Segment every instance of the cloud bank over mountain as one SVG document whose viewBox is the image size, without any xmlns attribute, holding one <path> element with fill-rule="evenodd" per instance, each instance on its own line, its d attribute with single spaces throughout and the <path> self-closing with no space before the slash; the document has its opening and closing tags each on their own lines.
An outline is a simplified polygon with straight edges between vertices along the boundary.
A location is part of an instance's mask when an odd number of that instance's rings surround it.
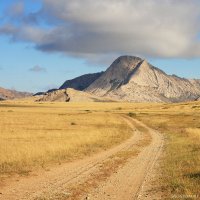
<svg viewBox="0 0 200 200">
<path fill-rule="evenodd" d="M 57 1 L 51 0 L 43 0 L 41 8 L 34 12 L 28 12 L 21 1 L 12 5 L 4 21 L 0 26 L 0 34 L 9 35 L 12 41 L 24 41 L 33 44 L 34 48 L 46 52 L 57 52 L 69 55 L 86 58 L 91 61 L 101 58 L 108 58 L 108 55 L 133 54 L 146 57 L 163 58 L 185 58 L 200 57 L 200 26 L 199 22 L 200 16 L 200 2 L 196 0 L 161 0 L 151 0 L 147 1 L 143 0 L 104 0 L 100 1 L 86 0 L 61 0 Z"/>
</svg>

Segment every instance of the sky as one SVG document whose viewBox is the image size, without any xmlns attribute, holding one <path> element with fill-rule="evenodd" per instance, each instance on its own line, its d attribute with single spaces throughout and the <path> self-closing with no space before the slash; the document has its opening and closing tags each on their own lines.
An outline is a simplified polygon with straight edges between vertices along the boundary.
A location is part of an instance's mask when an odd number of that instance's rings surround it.
<svg viewBox="0 0 200 200">
<path fill-rule="evenodd" d="M 98 1 L 89 0 L 4 0 L 0 2 L 0 86 L 2 87 L 24 91 L 37 92 L 59 87 L 64 81 L 86 73 L 91 73 L 103 71 L 120 55 L 129 55 L 138 56 L 146 59 L 152 64 L 170 74 L 175 74 L 182 77 L 200 79 L 200 1 L 196 0 L 105 0 Z"/>
</svg>

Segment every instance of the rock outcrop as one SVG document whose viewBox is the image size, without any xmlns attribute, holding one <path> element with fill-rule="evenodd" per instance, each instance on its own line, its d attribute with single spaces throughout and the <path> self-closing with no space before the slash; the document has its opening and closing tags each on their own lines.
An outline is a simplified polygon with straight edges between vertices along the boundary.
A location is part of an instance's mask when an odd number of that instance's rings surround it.
<svg viewBox="0 0 200 200">
<path fill-rule="evenodd" d="M 70 99 L 69 95 L 67 94 L 67 90 L 65 89 L 61 89 L 63 90 L 58 90 L 47 93 L 43 94 L 45 95 L 41 95 L 39 96 L 43 96 L 36 101 L 43 101 L 56 102 L 54 101 L 59 102 L 68 102 Z"/>
<path fill-rule="evenodd" d="M 99 97 L 82 91 L 75 90 L 71 88 L 67 88 L 69 89 L 62 89 L 46 93 L 43 95 L 38 96 L 39 98 L 35 101 L 39 101 L 56 102 L 92 102 L 107 102 L 112 101 L 111 99 Z"/>
</svg>

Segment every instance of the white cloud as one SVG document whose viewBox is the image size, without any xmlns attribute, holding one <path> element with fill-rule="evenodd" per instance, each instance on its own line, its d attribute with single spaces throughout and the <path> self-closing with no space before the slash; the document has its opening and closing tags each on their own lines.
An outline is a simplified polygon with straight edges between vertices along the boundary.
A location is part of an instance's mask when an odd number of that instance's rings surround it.
<svg viewBox="0 0 200 200">
<path fill-rule="evenodd" d="M 98 57 L 104 57 L 107 59 L 108 55 L 114 55 L 127 54 L 154 57 L 200 57 L 200 45 L 199 38 L 200 26 L 199 22 L 200 16 L 200 2 L 196 0 L 142 0 L 103 0 L 99 1 L 89 0 L 43 0 L 43 8 L 35 14 L 37 18 L 48 23 L 49 29 L 40 25 L 36 26 L 26 25 L 23 24 L 17 27 L 14 25 L 5 32 L 5 27 L 0 28 L 0 32 L 10 34 L 13 38 L 33 42 L 37 49 L 48 52 L 59 52 L 94 60 Z"/>
</svg>

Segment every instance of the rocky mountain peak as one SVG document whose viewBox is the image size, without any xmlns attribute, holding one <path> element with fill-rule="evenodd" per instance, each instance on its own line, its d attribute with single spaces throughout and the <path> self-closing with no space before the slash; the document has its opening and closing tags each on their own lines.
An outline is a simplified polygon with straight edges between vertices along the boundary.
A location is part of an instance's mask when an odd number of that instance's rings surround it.
<svg viewBox="0 0 200 200">
<path fill-rule="evenodd" d="M 138 57 L 132 56 L 120 56 L 115 60 L 105 72 L 105 73 L 86 89 L 87 91 L 91 92 L 97 91 L 103 95 L 108 91 L 119 88 L 122 85 L 126 84 L 134 73 L 140 68 L 141 64 L 145 66 L 148 65 L 147 62 L 142 59 Z"/>
<path fill-rule="evenodd" d="M 143 61 L 141 58 L 133 56 L 121 56 L 117 58 L 110 66 L 107 70 L 107 71 L 111 71 L 113 74 L 113 72 L 117 74 L 119 74 L 119 72 L 123 74 L 129 73 L 132 70 L 140 63 Z"/>
<path fill-rule="evenodd" d="M 194 81 L 168 75 L 161 70 L 153 66 L 144 59 L 138 57 L 132 56 L 121 56 L 115 60 L 107 70 L 95 81 L 87 88 L 84 90 L 90 93 L 94 94 L 98 96 L 104 96 L 113 98 L 119 100 L 131 101 L 140 102 L 145 102 L 149 101 L 154 102 L 172 102 L 193 100 L 198 98 L 200 94 L 200 88 L 199 81 Z"/>
<path fill-rule="evenodd" d="M 143 60 L 139 57 L 133 56 L 128 56 L 124 55 L 126 56 L 121 56 L 116 59 L 112 64 L 113 65 L 114 64 L 115 65 L 119 65 L 120 63 L 121 66 L 125 66 L 131 63 L 137 62 L 135 63 L 137 63 Z"/>
</svg>

